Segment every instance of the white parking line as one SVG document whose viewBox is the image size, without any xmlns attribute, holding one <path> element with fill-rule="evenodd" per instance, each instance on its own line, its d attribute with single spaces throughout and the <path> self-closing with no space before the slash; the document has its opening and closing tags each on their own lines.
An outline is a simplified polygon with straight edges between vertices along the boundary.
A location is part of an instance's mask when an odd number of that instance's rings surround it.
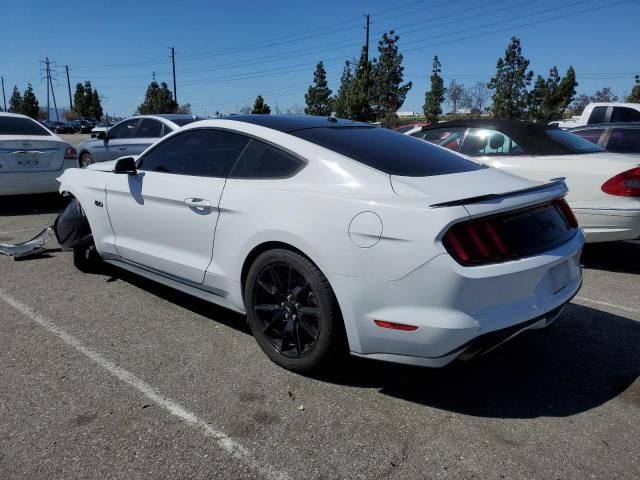
<svg viewBox="0 0 640 480">
<path fill-rule="evenodd" d="M 61 339 L 65 343 L 84 355 L 122 381 L 133 387 L 154 403 L 164 408 L 171 414 L 177 417 L 186 423 L 201 430 L 206 436 L 214 439 L 220 448 L 237 460 L 243 463 L 265 478 L 276 480 L 288 480 L 289 476 L 268 465 L 258 462 L 247 449 L 225 434 L 213 428 L 206 422 L 174 401 L 158 392 L 149 384 L 104 357 L 99 353 L 85 346 L 75 337 L 58 327 L 50 321 L 7 293 L 0 289 L 0 298 L 19 312 Z"/>
<path fill-rule="evenodd" d="M 22 233 L 32 231 L 42 230 L 42 226 L 37 226 L 35 227 L 29 228 L 25 228 L 13 230 L 4 231 L 0 231 L 0 235 L 12 234 L 17 233 Z"/>
<path fill-rule="evenodd" d="M 577 296 L 573 299 L 583 302 L 602 306 L 610 308 L 617 309 L 625 311 L 632 313 L 640 313 L 640 310 L 632 308 L 603 301 L 591 299 L 586 297 Z"/>
</svg>

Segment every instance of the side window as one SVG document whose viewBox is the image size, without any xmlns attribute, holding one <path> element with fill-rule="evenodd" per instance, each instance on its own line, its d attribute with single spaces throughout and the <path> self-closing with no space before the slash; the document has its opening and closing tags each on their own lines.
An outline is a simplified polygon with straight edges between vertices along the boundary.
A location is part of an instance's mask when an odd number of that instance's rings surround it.
<svg viewBox="0 0 640 480">
<path fill-rule="evenodd" d="M 165 136 L 174 131 L 173 130 L 173 129 L 167 125 L 165 124 L 163 124 L 163 132 L 161 136 Z"/>
<path fill-rule="evenodd" d="M 297 172 L 304 164 L 302 160 L 290 154 L 268 144 L 256 140 L 252 140 L 240 157 L 230 176 L 233 178 L 256 179 L 279 178 L 289 177 Z"/>
<path fill-rule="evenodd" d="M 605 123 L 605 119 L 606 111 L 608 107 L 604 106 L 596 106 L 593 110 L 588 120 L 587 124 L 594 124 Z"/>
<path fill-rule="evenodd" d="M 208 129 L 196 129 L 175 135 L 161 142 L 147 154 L 142 157 L 139 166 L 139 170 L 208 177 L 226 178 L 250 139 L 240 134 L 220 130 Z"/>
<path fill-rule="evenodd" d="M 133 138 L 137 127 L 140 121 L 139 119 L 133 119 L 124 121 L 116 125 L 109 130 L 109 139 L 122 139 Z"/>
<path fill-rule="evenodd" d="M 464 127 L 453 127 L 451 128 L 442 128 L 426 130 L 413 134 L 414 137 L 419 138 L 428 142 L 448 148 L 455 151 L 458 151 L 463 139 L 466 128 Z"/>
<path fill-rule="evenodd" d="M 142 119 L 141 123 L 136 132 L 135 137 L 138 138 L 158 138 L 162 137 L 163 127 L 162 123 L 156 120 L 150 119 Z"/>
<path fill-rule="evenodd" d="M 640 122 L 640 111 L 631 108 L 625 107 L 613 107 L 613 111 L 610 122 L 612 123 L 623 122 Z"/>
<path fill-rule="evenodd" d="M 595 129 L 590 129 L 575 131 L 571 132 L 597 145 L 601 136 L 605 129 L 601 128 L 593 128 Z"/>
<path fill-rule="evenodd" d="M 640 153 L 640 129 L 632 128 L 634 129 L 628 129 L 614 128 L 611 132 L 607 146 L 608 151 L 619 153 Z"/>
<path fill-rule="evenodd" d="M 495 130 L 471 128 L 464 139 L 460 152 L 466 155 L 474 157 L 477 156 L 506 156 L 523 155 L 524 153 L 517 143 L 512 139 L 504 134 Z"/>
</svg>

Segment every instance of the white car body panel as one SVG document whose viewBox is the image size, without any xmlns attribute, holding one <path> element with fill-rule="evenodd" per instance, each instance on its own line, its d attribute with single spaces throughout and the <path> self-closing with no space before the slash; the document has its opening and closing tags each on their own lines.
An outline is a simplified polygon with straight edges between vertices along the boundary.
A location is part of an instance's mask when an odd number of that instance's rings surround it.
<svg viewBox="0 0 640 480">
<path fill-rule="evenodd" d="M 569 192 L 566 198 L 584 231 L 587 243 L 634 239 L 640 237 L 640 198 L 615 196 L 604 193 L 601 188 L 607 180 L 620 173 L 638 166 L 638 158 L 634 155 L 603 152 L 575 155 L 523 156 L 495 156 L 477 157 L 477 159 L 488 165 L 529 179 L 541 181 L 556 177 L 565 177 Z"/>
<path fill-rule="evenodd" d="M 442 366 L 454 359 L 465 343 L 482 334 L 536 318 L 535 327 L 551 320 L 552 311 L 568 301 L 579 289 L 582 277 L 578 258 L 585 239 L 581 231 L 560 247 L 539 255 L 482 267 L 463 267 L 449 255 L 440 240 L 450 225 L 476 216 L 538 204 L 562 197 L 567 191 L 562 184 L 465 205 L 434 208 L 430 205 L 472 196 L 509 193 L 541 184 L 491 169 L 433 177 L 394 177 L 292 135 L 254 124 L 230 120 L 209 120 L 182 127 L 181 132 L 193 128 L 223 128 L 250 135 L 301 156 L 308 164 L 290 179 L 220 179 L 147 172 L 132 175 L 111 173 L 114 162 L 93 165 L 86 170 L 70 169 L 61 177 L 60 191 L 72 194 L 82 204 L 90 224 L 98 252 L 106 260 L 170 286 L 243 313 L 243 266 L 252 252 L 268 243 L 297 249 L 313 261 L 329 280 L 340 305 L 352 354 L 421 365 Z M 373 318 L 419 326 L 415 333 L 378 328 Z M 199 198 L 211 201 L 210 211 L 204 214 L 183 203 L 186 198 Z"/>
<path fill-rule="evenodd" d="M 40 127 L 50 133 L 50 136 L 32 135 L 0 135 L 0 196 L 7 195 L 15 195 L 49 193 L 55 192 L 59 189 L 59 184 L 56 179 L 63 171 L 77 165 L 77 160 L 64 160 L 65 152 L 71 145 L 61 139 L 43 126 L 39 124 Z M 28 119 L 36 123 L 28 117 L 22 115 L 0 112 L 0 117 L 15 117 Z"/>
</svg>

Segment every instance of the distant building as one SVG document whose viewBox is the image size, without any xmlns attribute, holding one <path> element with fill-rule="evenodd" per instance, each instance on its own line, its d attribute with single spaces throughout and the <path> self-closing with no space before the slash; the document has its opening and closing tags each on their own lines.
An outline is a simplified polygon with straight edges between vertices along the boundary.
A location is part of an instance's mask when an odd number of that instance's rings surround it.
<svg viewBox="0 0 640 480">
<path fill-rule="evenodd" d="M 399 118 L 402 118 L 415 117 L 419 116 L 418 112 L 412 111 L 397 111 L 396 114 Z"/>
</svg>

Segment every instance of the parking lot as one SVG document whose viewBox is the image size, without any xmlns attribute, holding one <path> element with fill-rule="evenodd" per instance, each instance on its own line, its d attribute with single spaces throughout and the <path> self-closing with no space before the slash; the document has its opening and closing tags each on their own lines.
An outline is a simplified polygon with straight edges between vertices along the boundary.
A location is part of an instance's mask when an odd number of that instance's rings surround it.
<svg viewBox="0 0 640 480">
<path fill-rule="evenodd" d="M 269 362 L 250 335 L 243 317 L 115 269 L 84 275 L 74 269 L 70 252 L 61 252 L 53 241 L 45 255 L 20 262 L 0 256 L 0 477 L 5 478 L 370 478 L 638 478 L 640 474 L 640 349 L 640 243 L 625 243 L 588 248 L 584 257 L 584 287 L 559 320 L 549 330 L 528 333 L 480 359 L 438 371 L 351 360 L 331 376 L 312 378 L 289 373 Z M 0 243 L 27 239 L 52 222 L 63 203 L 54 195 L 26 201 L 4 200 L 0 206 Z"/>
</svg>

